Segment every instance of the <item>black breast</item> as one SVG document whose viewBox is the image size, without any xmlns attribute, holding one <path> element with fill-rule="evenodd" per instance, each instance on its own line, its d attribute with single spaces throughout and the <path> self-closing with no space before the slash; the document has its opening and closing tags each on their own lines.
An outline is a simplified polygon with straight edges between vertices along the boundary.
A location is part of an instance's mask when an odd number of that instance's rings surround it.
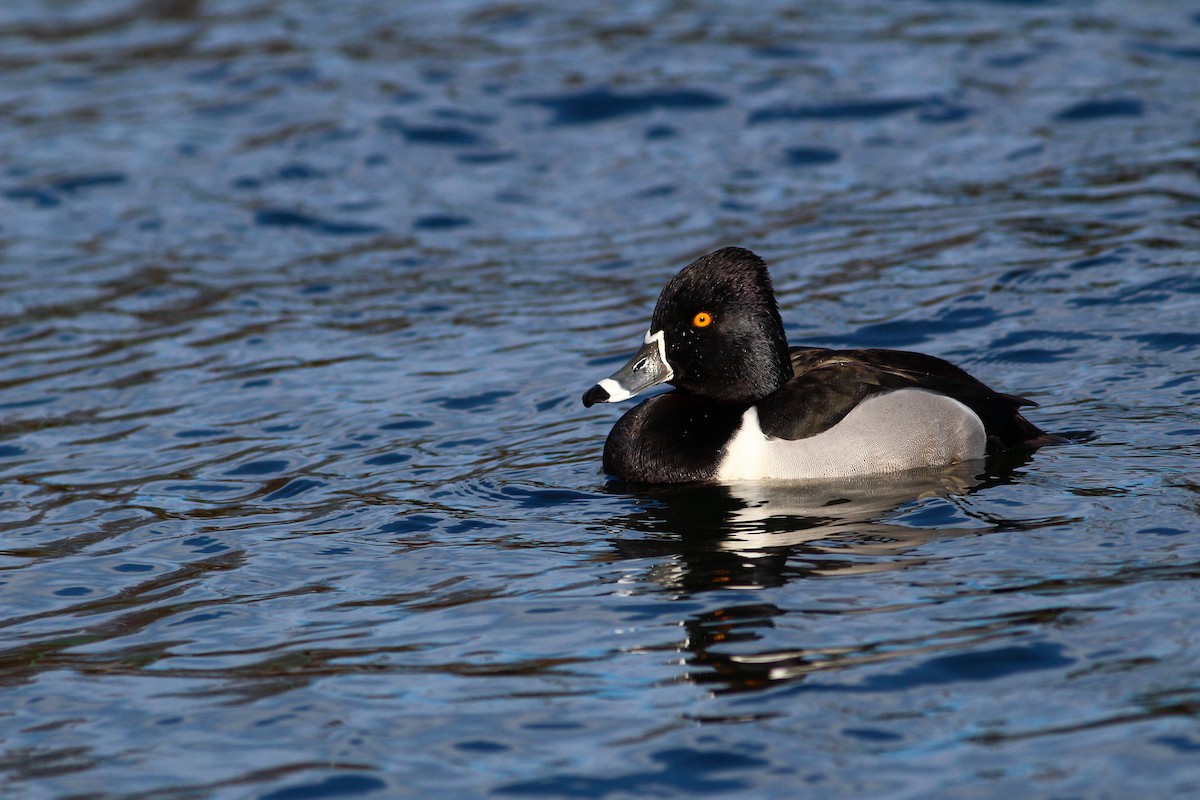
<svg viewBox="0 0 1200 800">
<path fill-rule="evenodd" d="M 673 483 L 712 480 L 724 452 L 724 447 L 739 427 L 746 406 L 716 404 L 677 391 L 646 400 L 622 416 L 609 435 L 604 450 L 604 468 L 607 473 L 634 483 Z"/>
</svg>

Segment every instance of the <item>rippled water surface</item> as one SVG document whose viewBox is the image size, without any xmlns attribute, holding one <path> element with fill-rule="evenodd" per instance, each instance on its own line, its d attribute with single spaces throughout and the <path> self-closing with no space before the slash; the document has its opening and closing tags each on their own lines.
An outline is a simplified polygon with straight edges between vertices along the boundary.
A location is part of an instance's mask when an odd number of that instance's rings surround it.
<svg viewBox="0 0 1200 800">
<path fill-rule="evenodd" d="M 626 797 L 1118 798 L 1200 796 L 1200 79 L 1200 6 L 1168 2 L 759 2 L 745 6 L 687 0 L 622 4 L 233 0 L 62 0 L 0 7 L 0 759 L 6 796 L 27 798 Z M 818 487 L 738 486 L 631 492 L 600 473 L 601 443 L 622 408 L 582 408 L 579 394 L 636 348 L 661 284 L 695 255 L 735 243 L 769 259 L 793 343 L 914 348 L 952 359 L 999 388 L 1040 401 L 1030 418 L 1047 430 L 1096 432 L 1022 458 L 889 481 Z"/>
</svg>

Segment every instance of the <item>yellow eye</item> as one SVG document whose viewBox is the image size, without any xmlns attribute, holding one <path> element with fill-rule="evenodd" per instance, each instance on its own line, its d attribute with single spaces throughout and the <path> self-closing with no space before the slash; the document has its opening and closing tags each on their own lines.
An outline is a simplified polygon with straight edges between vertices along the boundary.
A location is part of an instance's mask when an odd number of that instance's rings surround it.
<svg viewBox="0 0 1200 800">
<path fill-rule="evenodd" d="M 693 324 L 695 327 L 702 328 L 709 326 L 712 322 L 712 316 L 707 312 L 699 312 L 693 319 Z"/>
</svg>

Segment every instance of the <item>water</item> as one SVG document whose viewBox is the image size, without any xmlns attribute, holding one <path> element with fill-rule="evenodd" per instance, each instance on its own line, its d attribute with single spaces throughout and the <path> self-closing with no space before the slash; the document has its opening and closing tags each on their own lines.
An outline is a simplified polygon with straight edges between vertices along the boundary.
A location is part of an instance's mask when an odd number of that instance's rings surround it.
<svg viewBox="0 0 1200 800">
<path fill-rule="evenodd" d="M 1194 5 L 1159 2 L 760 2 L 734 12 L 718 2 L 644 2 L 613 9 L 555 4 L 97 0 L 7 5 L 0 12 L 0 570 L 0 758 L 7 796 L 26 798 L 623 797 L 1126 798 L 1200 795 L 1200 477 L 1197 473 L 1200 291 L 1200 18 Z M 754 248 L 770 261 L 793 343 L 906 347 L 950 358 L 999 388 L 1038 400 L 1037 425 L 1096 435 L 1005 464 L 834 487 L 718 487 L 629 492 L 600 475 L 601 443 L 621 408 L 581 408 L 579 394 L 636 348 L 662 283 L 695 255 L 731 243 Z"/>
</svg>

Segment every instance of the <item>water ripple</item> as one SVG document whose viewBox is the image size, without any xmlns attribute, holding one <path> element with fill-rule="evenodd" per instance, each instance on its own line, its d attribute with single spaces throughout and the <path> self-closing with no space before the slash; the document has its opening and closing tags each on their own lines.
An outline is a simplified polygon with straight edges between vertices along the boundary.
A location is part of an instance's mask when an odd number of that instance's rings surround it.
<svg viewBox="0 0 1200 800">
<path fill-rule="evenodd" d="M 0 8 L 0 205 L 0 598 L 0 679 L 6 718 L 0 770 L 16 795 L 120 798 L 378 796 L 795 794 L 797 785 L 827 797 L 1095 795 L 1180 796 L 1196 795 L 1197 602 L 1200 592 L 1195 256 L 1200 235 L 1195 106 L 1196 21 L 1189 12 L 1124 4 L 962 3 L 930 9 L 863 0 L 841 5 L 657 3 L 585 10 L 565 4 L 390 4 L 366 0 L 353 9 L 162 1 Z M 1038 452 L 883 482 L 631 490 L 605 480 L 599 455 L 621 408 L 580 408 L 578 394 L 637 348 L 661 285 L 688 259 L 729 243 L 753 247 L 768 259 L 792 342 L 917 348 L 952 359 L 999 388 L 1038 400 L 1029 418 L 1068 440 Z"/>
</svg>

